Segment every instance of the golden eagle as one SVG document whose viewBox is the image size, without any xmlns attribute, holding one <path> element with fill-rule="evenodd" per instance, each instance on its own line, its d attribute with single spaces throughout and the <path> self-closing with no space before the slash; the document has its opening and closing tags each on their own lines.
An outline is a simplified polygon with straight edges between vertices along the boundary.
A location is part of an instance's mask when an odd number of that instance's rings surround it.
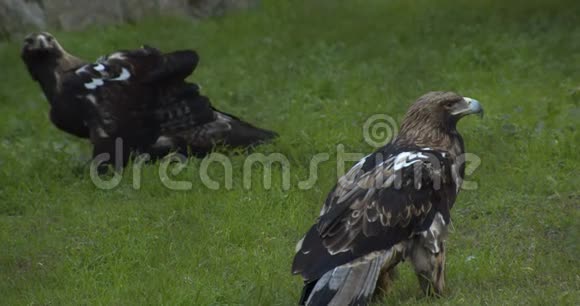
<svg viewBox="0 0 580 306">
<path fill-rule="evenodd" d="M 444 287 L 445 241 L 450 218 L 450 211 L 456 199 L 464 173 L 464 143 L 456 128 L 457 121 L 467 115 L 477 113 L 483 115 L 483 109 L 477 101 L 451 92 L 430 92 L 419 98 L 409 109 L 402 123 L 399 134 L 391 142 L 364 158 L 344 175 L 328 195 L 317 222 L 297 244 L 292 272 L 303 277 L 305 284 L 300 303 L 304 305 L 367 305 L 378 287 L 386 290 L 392 279 L 395 267 L 401 260 L 408 259 L 414 267 L 424 292 L 440 294 Z"/>
<path fill-rule="evenodd" d="M 94 157 L 107 152 L 111 158 L 122 152 L 123 166 L 132 152 L 148 153 L 158 158 L 174 151 L 202 156 L 210 152 L 216 144 L 232 147 L 249 147 L 270 140 L 278 135 L 274 132 L 258 128 L 232 115 L 219 111 L 212 106 L 209 99 L 201 94 L 198 85 L 184 81 L 197 66 L 199 58 L 195 51 L 186 50 L 164 53 L 155 48 L 146 46 L 133 50 L 118 51 L 102 57 L 93 63 L 88 63 L 66 52 L 51 34 L 46 32 L 29 34 L 25 39 L 21 55 L 33 79 L 39 83 L 51 106 L 50 118 L 54 125 L 64 131 L 77 136 L 91 139 Z M 117 138 L 122 139 L 122 151 L 118 146 Z"/>
</svg>

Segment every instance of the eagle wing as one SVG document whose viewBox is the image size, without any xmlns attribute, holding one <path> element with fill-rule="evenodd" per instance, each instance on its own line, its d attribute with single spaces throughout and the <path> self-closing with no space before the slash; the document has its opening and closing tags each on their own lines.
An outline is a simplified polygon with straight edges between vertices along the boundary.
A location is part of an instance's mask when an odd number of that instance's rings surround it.
<svg viewBox="0 0 580 306">
<path fill-rule="evenodd" d="M 111 138 L 122 137 L 127 149 L 147 152 L 158 158 L 172 151 L 179 151 L 184 153 L 205 154 L 211 151 L 215 144 L 222 144 L 234 147 L 252 145 L 274 137 L 275 133 L 257 128 L 231 115 L 219 111 L 213 108 L 209 99 L 201 94 L 198 85 L 184 81 L 196 68 L 199 59 L 196 51 L 184 50 L 164 54 L 154 48 L 146 46 L 139 49 L 117 52 L 102 58 L 93 64 L 83 66 L 75 71 L 73 86 L 81 96 L 87 110 L 87 124 L 91 130 L 91 139 L 95 147 L 94 155 L 105 152 L 112 153 Z"/>
<path fill-rule="evenodd" d="M 118 127 L 123 124 L 118 121 L 132 119 L 149 120 L 153 119 L 152 112 L 165 105 L 162 95 L 169 88 L 182 85 L 185 78 L 193 72 L 198 62 L 197 52 L 186 50 L 163 54 L 155 48 L 145 46 L 140 49 L 116 52 L 100 59 L 95 63 L 82 66 L 75 71 L 75 87 L 80 88 L 80 92 L 84 92 L 84 100 L 94 112 L 94 114 L 104 129 L 110 134 L 119 134 Z M 150 127 L 153 122 L 147 122 Z M 140 127 L 134 125 L 134 129 Z"/>
<path fill-rule="evenodd" d="M 400 148 L 392 144 L 366 157 L 357 164 L 341 179 L 328 196 L 318 221 L 298 244 L 293 264 L 293 273 L 302 275 L 307 283 L 318 279 L 328 271 L 378 251 L 384 251 L 409 238 L 415 233 L 426 230 L 438 211 L 449 223 L 449 210 L 456 197 L 455 183 L 452 178 L 451 169 L 452 161 L 447 153 L 424 148 Z"/>
<path fill-rule="evenodd" d="M 193 73 L 199 61 L 198 54 L 192 50 L 181 50 L 168 53 L 163 53 L 157 49 L 149 46 L 144 46 L 138 49 L 118 51 L 107 56 L 99 58 L 96 63 L 84 66 L 77 70 L 78 75 L 86 75 L 99 81 L 126 80 L 123 76 L 127 77 L 131 77 L 132 82 L 139 82 L 148 85 L 153 85 L 158 86 L 162 83 L 169 82 L 182 81 Z M 126 68 L 132 75 L 128 75 L 122 68 Z"/>
<path fill-rule="evenodd" d="M 155 116 L 161 128 L 161 137 L 154 147 L 157 155 L 163 155 L 170 151 L 176 150 L 186 153 L 202 156 L 212 151 L 217 144 L 232 147 L 248 147 L 276 137 L 276 133 L 256 127 L 234 116 L 216 109 L 212 106 L 209 98 L 199 93 L 197 85 L 185 82 L 182 86 L 172 86 L 163 99 L 164 105 L 155 112 Z"/>
<path fill-rule="evenodd" d="M 139 149 L 146 151 L 148 147 L 154 143 L 161 133 L 162 129 L 155 114 L 175 100 L 167 97 L 166 92 L 175 92 L 174 88 L 180 88 L 185 84 L 184 80 L 196 67 L 198 60 L 197 54 L 193 51 L 180 51 L 164 54 L 154 48 L 146 46 L 135 50 L 120 51 L 98 59 L 95 63 L 82 66 L 75 71 L 66 84 L 85 106 L 87 124 L 91 132 L 91 139 L 95 147 L 95 155 L 101 153 L 113 153 L 112 139 L 122 137 L 125 145 L 124 151 Z"/>
<path fill-rule="evenodd" d="M 159 61 L 156 66 L 144 73 L 144 77 L 142 82 L 150 84 L 156 84 L 162 82 L 170 82 L 174 81 L 177 82 L 185 80 L 190 75 L 191 75 L 197 66 L 199 59 L 198 54 L 192 50 L 182 50 L 164 54 L 156 53 L 160 56 Z M 150 53 L 159 52 L 155 49 L 150 47 L 145 47 L 142 49 L 151 50 Z"/>
<path fill-rule="evenodd" d="M 142 115 L 147 113 L 147 109 L 155 104 L 156 89 L 143 83 L 139 80 L 144 77 L 143 71 L 147 71 L 159 62 L 161 56 L 157 50 L 141 48 L 137 50 L 116 52 L 105 57 L 101 57 L 94 63 L 84 65 L 66 73 L 62 81 L 62 88 L 63 96 L 76 99 L 78 107 L 81 111 L 78 115 L 85 122 L 93 148 L 93 157 L 100 157 L 102 153 L 109 154 L 103 158 L 106 163 L 122 155 L 122 166 L 127 162 L 130 152 L 135 148 L 145 147 L 156 140 L 156 126 L 150 123 L 150 119 Z M 123 139 L 119 143 L 116 139 Z"/>
</svg>

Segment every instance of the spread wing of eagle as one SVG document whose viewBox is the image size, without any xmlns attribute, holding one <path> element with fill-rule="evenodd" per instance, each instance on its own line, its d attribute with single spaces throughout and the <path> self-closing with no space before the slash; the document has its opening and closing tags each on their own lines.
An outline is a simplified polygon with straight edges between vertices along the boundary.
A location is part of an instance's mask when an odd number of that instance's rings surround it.
<svg viewBox="0 0 580 306">
<path fill-rule="evenodd" d="M 406 257 L 413 264 L 422 288 L 440 294 L 444 284 L 444 242 L 450 220 L 450 212 L 459 190 L 464 168 L 461 160 L 464 149 L 462 138 L 456 129 L 457 121 L 465 115 L 483 112 L 478 101 L 449 92 L 431 92 L 419 98 L 410 108 L 403 122 L 398 136 L 385 146 L 362 159 L 343 176 L 328 195 L 317 222 L 297 245 L 292 272 L 303 277 L 305 283 L 300 305 L 367 305 L 379 286 L 386 291 L 396 265 Z"/>
<path fill-rule="evenodd" d="M 156 158 L 173 151 L 203 155 L 209 153 L 217 143 L 230 147 L 248 147 L 270 140 L 278 135 L 273 132 L 258 128 L 231 115 L 219 111 L 212 106 L 208 98 L 201 94 L 198 85 L 184 81 L 196 68 L 199 58 L 195 51 L 186 50 L 164 53 L 155 48 L 146 46 L 133 50 L 118 51 L 103 57 L 91 64 L 67 53 L 50 33 L 35 33 L 26 37 L 21 56 L 34 80 L 38 81 L 51 105 L 51 121 L 59 128 L 74 135 L 90 139 L 94 147 L 94 157 L 104 152 L 114 156 L 119 152 L 116 140 L 122 138 L 123 165 L 131 152 L 151 153 Z"/>
</svg>

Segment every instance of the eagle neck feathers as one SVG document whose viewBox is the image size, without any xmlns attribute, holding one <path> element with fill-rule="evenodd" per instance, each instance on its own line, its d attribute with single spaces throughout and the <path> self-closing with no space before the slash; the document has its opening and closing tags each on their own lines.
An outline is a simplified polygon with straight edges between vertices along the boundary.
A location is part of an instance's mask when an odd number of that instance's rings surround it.
<svg viewBox="0 0 580 306">
<path fill-rule="evenodd" d="M 61 56 L 54 58 L 54 57 L 43 59 L 30 59 L 27 63 L 28 68 L 32 76 L 40 85 L 46 97 L 51 105 L 56 107 L 60 106 L 58 97 L 62 89 L 62 79 L 64 74 L 81 66 L 86 64 L 84 61 L 68 53 L 63 50 Z"/>
<path fill-rule="evenodd" d="M 442 151 L 449 152 L 454 158 L 464 153 L 464 145 L 462 137 L 456 129 L 456 122 L 435 121 L 431 118 L 417 118 L 413 117 L 405 119 L 401 127 L 401 129 L 394 143 L 401 146 L 412 146 L 429 148 Z"/>
</svg>

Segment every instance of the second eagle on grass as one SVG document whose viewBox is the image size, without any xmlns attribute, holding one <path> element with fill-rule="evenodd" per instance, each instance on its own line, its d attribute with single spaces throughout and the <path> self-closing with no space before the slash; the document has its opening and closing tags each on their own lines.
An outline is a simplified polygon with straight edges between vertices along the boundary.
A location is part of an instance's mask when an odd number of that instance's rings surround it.
<svg viewBox="0 0 580 306">
<path fill-rule="evenodd" d="M 303 276 L 304 284 L 300 305 L 313 306 L 361 306 L 368 305 L 377 293 L 389 291 L 398 263 L 405 259 L 409 260 L 413 266 L 424 293 L 440 295 L 444 289 L 445 257 L 445 242 L 448 227 L 451 221 L 451 211 L 461 186 L 465 167 L 463 139 L 457 130 L 457 124 L 460 119 L 471 114 L 483 114 L 483 110 L 478 101 L 450 92 L 430 92 L 419 98 L 409 109 L 402 123 L 399 134 L 391 142 L 364 158 L 341 177 L 328 195 L 315 225 L 311 227 L 297 246 L 291 272 Z"/>
<path fill-rule="evenodd" d="M 115 52 L 91 64 L 68 53 L 49 32 L 29 34 L 24 41 L 21 56 L 32 78 L 39 83 L 50 104 L 50 119 L 57 128 L 79 137 L 89 138 L 93 146 L 93 157 L 107 152 L 111 159 L 121 153 L 124 166 L 127 162 L 131 153 L 148 153 L 156 157 L 161 157 L 171 152 L 189 153 L 198 156 L 202 156 L 212 151 L 216 144 L 236 148 L 246 148 L 271 140 L 278 135 L 274 132 L 256 127 L 234 116 L 215 109 L 208 98 L 200 93 L 198 85 L 184 81 L 197 66 L 199 58 L 196 52 L 190 50 L 162 53 L 158 49 L 146 46 L 139 49 Z"/>
</svg>

